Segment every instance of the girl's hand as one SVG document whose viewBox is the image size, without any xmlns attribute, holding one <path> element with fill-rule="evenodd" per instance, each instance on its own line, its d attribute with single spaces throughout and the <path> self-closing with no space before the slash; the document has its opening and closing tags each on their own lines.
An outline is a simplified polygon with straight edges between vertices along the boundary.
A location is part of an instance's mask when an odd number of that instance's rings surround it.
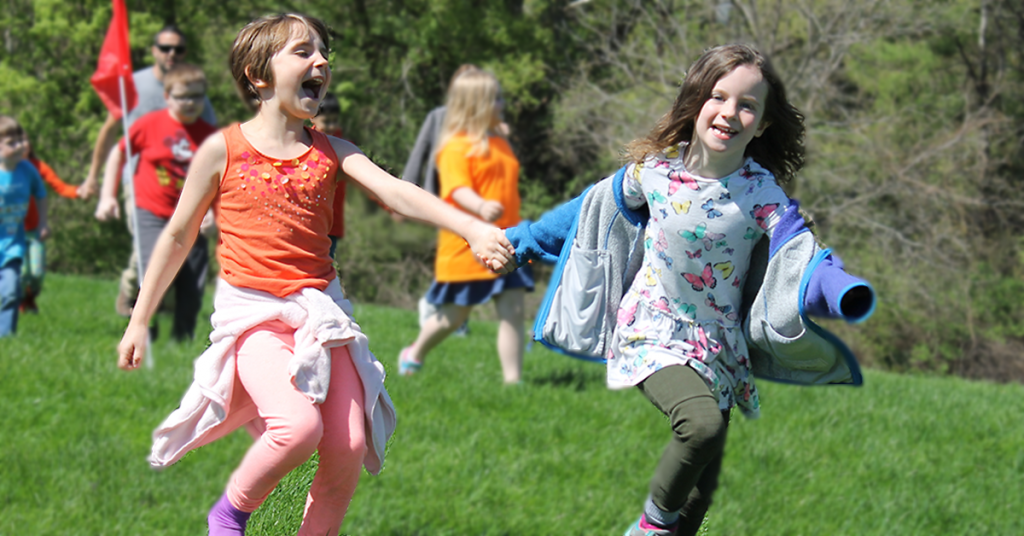
<svg viewBox="0 0 1024 536">
<path fill-rule="evenodd" d="M 511 272 L 516 268 L 514 255 L 515 251 L 511 244 L 501 229 L 485 223 L 474 223 L 463 235 L 475 255 L 484 265 L 496 273 L 503 274 Z"/>
<path fill-rule="evenodd" d="M 485 221 L 490 222 L 494 222 L 504 214 L 504 207 L 500 202 L 492 200 L 483 200 L 478 211 L 479 216 Z"/>
<path fill-rule="evenodd" d="M 146 346 L 148 342 L 148 327 L 145 325 L 139 325 L 135 323 L 130 323 L 118 347 L 119 358 L 118 361 L 118 367 L 126 371 L 134 370 L 140 366 L 146 353 Z"/>
</svg>

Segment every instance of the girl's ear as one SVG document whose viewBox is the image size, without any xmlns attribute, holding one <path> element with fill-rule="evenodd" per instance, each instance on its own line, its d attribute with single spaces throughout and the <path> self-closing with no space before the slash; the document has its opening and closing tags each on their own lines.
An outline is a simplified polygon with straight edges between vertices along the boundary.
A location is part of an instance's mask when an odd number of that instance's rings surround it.
<svg viewBox="0 0 1024 536">
<path fill-rule="evenodd" d="M 755 134 L 755 137 L 760 137 L 763 133 L 771 124 L 772 123 L 766 120 L 762 120 Z"/>
<path fill-rule="evenodd" d="M 247 65 L 244 69 L 244 73 L 246 77 L 254 87 L 259 88 L 265 88 L 270 87 L 268 83 L 262 80 L 256 78 L 252 76 L 250 70 L 250 66 Z"/>
</svg>

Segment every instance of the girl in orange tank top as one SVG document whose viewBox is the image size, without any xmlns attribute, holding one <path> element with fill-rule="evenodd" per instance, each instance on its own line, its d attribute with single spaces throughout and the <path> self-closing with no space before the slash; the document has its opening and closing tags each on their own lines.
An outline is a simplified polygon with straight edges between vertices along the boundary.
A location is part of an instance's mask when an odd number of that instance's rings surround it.
<svg viewBox="0 0 1024 536">
<path fill-rule="evenodd" d="M 459 233 L 485 265 L 499 273 L 508 273 L 514 252 L 500 229 L 453 208 L 433 196 L 384 172 L 349 142 L 306 129 L 303 122 L 315 116 L 331 82 L 328 30 L 321 21 L 304 15 L 288 14 L 263 17 L 245 26 L 235 39 L 229 61 L 241 96 L 257 111 L 254 118 L 207 138 L 194 157 L 177 208 L 157 242 L 140 295 L 118 350 L 121 369 L 137 369 L 145 355 L 148 322 L 194 241 L 204 214 L 213 204 L 223 239 L 218 249 L 222 270 L 216 294 L 210 347 L 196 360 L 195 380 L 178 407 L 155 431 L 150 463 L 159 468 L 175 462 L 189 451 L 245 425 L 257 438 L 208 515 L 209 534 L 242 536 L 250 513 L 260 506 L 282 477 L 318 451 L 320 463 L 311 485 L 299 535 L 337 535 L 363 466 L 375 475 L 382 466 L 386 441 L 394 430 L 394 409 L 383 385 L 384 369 L 373 356 L 331 269 L 331 243 L 341 233 L 343 180 L 353 180 L 397 213 Z"/>
</svg>

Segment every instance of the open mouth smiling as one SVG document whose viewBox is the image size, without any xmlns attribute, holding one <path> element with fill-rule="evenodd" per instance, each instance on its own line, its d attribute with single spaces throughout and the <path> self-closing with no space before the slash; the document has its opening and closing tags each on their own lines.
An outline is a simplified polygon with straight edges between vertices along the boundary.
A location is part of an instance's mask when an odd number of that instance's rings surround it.
<svg viewBox="0 0 1024 536">
<path fill-rule="evenodd" d="M 323 78 L 313 78 L 303 82 L 301 86 L 306 97 L 314 100 L 319 99 L 324 83 Z"/>
</svg>

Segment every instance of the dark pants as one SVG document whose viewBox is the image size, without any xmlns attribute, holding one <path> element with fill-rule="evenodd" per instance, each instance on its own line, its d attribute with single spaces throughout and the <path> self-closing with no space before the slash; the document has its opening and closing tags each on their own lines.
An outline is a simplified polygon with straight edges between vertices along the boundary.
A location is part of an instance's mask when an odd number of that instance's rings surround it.
<svg viewBox="0 0 1024 536">
<path fill-rule="evenodd" d="M 680 511 L 681 521 L 677 535 L 696 535 L 717 487 L 727 432 L 729 412 L 720 410 L 716 399 L 702 378 L 689 366 L 670 366 L 657 371 L 637 386 L 651 402 L 669 418 L 673 433 L 672 438 L 663 453 L 650 484 L 650 494 L 655 505 L 663 511 Z"/>
<path fill-rule="evenodd" d="M 185 340 L 193 338 L 202 301 L 209 262 L 209 256 L 206 237 L 200 234 L 197 238 L 172 284 L 175 302 L 174 317 L 171 335 L 176 340 Z M 144 268 L 148 271 L 152 253 L 158 238 L 168 221 L 155 215 L 147 210 L 136 207 L 138 222 L 137 228 L 141 258 L 144 259 Z"/>
</svg>

